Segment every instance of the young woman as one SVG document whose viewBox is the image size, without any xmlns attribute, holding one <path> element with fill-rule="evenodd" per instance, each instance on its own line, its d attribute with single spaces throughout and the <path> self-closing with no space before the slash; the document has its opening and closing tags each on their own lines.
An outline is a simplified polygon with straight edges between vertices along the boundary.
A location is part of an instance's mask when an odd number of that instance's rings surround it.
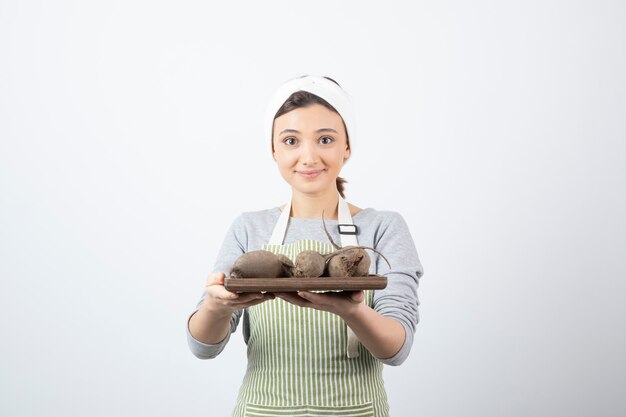
<svg viewBox="0 0 626 417">
<path fill-rule="evenodd" d="M 271 140 L 272 154 L 282 177 L 293 189 L 288 204 L 261 211 L 241 213 L 230 227 L 196 310 L 188 319 L 187 336 L 191 351 L 201 359 L 214 358 L 222 351 L 243 316 L 243 335 L 248 347 L 248 365 L 233 416 L 311 415 L 318 416 L 388 416 L 389 409 L 382 378 L 382 364 L 399 365 L 408 357 L 418 319 L 417 283 L 423 270 L 407 225 L 400 213 L 358 207 L 346 202 L 340 170 L 350 156 L 354 130 L 349 97 L 334 80 L 327 77 L 304 76 L 288 81 L 276 91 L 269 104 L 266 118 L 267 138 Z M 245 252 L 262 249 L 285 254 L 293 260 L 300 251 L 312 249 L 326 254 L 334 250 L 322 228 L 322 211 L 333 240 L 343 246 L 358 244 L 375 248 L 388 258 L 391 269 L 379 255 L 368 251 L 372 260 L 369 273 L 388 276 L 388 285 L 384 290 L 343 292 L 254 293 L 236 294 L 224 289 L 224 279 L 236 259 Z"/>
</svg>

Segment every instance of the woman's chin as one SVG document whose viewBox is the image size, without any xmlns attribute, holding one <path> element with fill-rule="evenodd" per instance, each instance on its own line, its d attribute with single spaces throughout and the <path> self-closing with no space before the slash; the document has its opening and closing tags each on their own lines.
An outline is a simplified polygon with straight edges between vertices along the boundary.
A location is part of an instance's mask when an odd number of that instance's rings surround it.
<svg viewBox="0 0 626 417">
<path fill-rule="evenodd" d="M 334 184 L 330 184 L 326 182 L 320 182 L 322 181 L 314 182 L 310 182 L 303 183 L 300 181 L 295 181 L 290 184 L 293 189 L 306 194 L 317 194 L 326 191 L 334 186 Z"/>
</svg>

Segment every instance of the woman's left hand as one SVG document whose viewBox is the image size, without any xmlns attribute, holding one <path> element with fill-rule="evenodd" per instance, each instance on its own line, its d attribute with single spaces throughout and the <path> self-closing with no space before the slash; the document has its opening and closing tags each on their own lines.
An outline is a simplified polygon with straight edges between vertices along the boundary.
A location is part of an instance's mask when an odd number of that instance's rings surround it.
<svg viewBox="0 0 626 417">
<path fill-rule="evenodd" d="M 317 293 L 305 291 L 300 291 L 296 293 L 292 292 L 275 293 L 275 296 L 283 299 L 295 305 L 312 308 L 323 311 L 327 311 L 338 315 L 343 318 L 355 313 L 363 302 L 365 298 L 363 291 L 349 291 L 335 292 Z"/>
</svg>

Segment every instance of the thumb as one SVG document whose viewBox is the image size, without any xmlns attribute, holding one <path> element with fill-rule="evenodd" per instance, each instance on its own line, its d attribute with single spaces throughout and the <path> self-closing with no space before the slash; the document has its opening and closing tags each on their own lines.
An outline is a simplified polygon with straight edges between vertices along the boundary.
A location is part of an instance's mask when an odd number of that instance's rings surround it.
<svg viewBox="0 0 626 417">
<path fill-rule="evenodd" d="M 220 272 L 218 273 L 210 274 L 207 284 L 210 285 L 223 285 L 224 283 L 224 273 Z"/>
<path fill-rule="evenodd" d="M 360 303 L 364 301 L 364 292 L 362 291 L 356 291 L 351 294 L 351 300 L 356 303 Z"/>
</svg>

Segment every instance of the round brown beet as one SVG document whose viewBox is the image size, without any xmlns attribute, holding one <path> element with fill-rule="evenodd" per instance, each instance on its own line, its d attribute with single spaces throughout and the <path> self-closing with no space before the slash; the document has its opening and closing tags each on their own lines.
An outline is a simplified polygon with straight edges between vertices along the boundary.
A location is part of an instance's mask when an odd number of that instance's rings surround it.
<svg viewBox="0 0 626 417">
<path fill-rule="evenodd" d="M 316 251 L 312 250 L 306 250 L 299 253 L 296 258 L 293 273 L 294 277 L 318 277 L 323 274 L 325 265 L 325 260 L 323 255 Z"/>
<path fill-rule="evenodd" d="M 276 254 L 265 250 L 256 250 L 241 255 L 234 263 L 229 276 L 236 278 L 276 278 L 283 275 L 283 264 Z"/>
<path fill-rule="evenodd" d="M 369 268 L 371 263 L 371 259 L 364 249 L 357 247 L 352 248 L 347 247 L 334 254 L 329 254 L 327 261 L 327 274 L 331 277 L 344 277 L 367 276 L 369 272 Z"/>
</svg>

